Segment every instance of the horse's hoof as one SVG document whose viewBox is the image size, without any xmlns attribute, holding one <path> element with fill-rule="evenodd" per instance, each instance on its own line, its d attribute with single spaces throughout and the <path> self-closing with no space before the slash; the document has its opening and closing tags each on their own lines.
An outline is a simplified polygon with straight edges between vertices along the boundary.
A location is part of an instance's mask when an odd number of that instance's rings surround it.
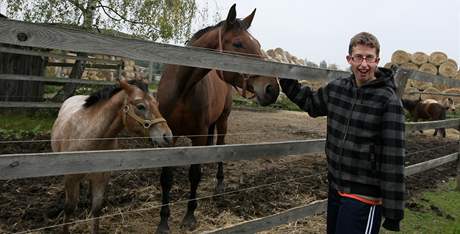
<svg viewBox="0 0 460 234">
<path fill-rule="evenodd" d="M 191 231 L 195 230 L 197 227 L 197 223 L 196 218 L 192 215 L 188 215 L 186 216 L 185 216 L 181 224 L 181 228 L 186 230 Z"/>
<path fill-rule="evenodd" d="M 167 225 L 159 225 L 156 230 L 155 233 L 156 234 L 169 234 L 170 232 L 169 226 Z"/>
</svg>

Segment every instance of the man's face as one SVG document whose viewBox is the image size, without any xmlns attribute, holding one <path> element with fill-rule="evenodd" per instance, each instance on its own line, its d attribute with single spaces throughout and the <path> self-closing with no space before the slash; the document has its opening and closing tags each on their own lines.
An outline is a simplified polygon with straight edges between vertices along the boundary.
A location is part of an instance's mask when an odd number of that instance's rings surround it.
<svg viewBox="0 0 460 234">
<path fill-rule="evenodd" d="M 380 60 L 377 56 L 376 52 L 376 48 L 372 48 L 368 46 L 364 45 L 358 45 L 352 48 L 352 54 L 347 56 L 347 62 L 351 65 L 351 69 L 355 76 L 356 82 L 359 87 L 369 81 L 375 79 L 374 73 Z"/>
</svg>

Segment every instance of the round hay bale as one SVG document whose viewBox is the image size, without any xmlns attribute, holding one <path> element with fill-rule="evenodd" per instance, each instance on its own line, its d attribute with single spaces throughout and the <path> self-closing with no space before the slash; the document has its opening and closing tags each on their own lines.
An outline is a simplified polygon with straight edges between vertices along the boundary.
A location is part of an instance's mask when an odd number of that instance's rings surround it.
<svg viewBox="0 0 460 234">
<path fill-rule="evenodd" d="M 417 87 L 419 90 L 423 91 L 432 87 L 433 87 L 433 84 L 430 82 L 426 82 L 418 81 L 423 84 L 421 84 L 421 85 Z"/>
<path fill-rule="evenodd" d="M 446 54 L 442 52 L 438 51 L 434 51 L 436 52 L 432 52 L 429 57 L 429 62 L 435 65 L 435 66 L 439 66 L 447 61 L 448 58 Z"/>
<path fill-rule="evenodd" d="M 457 71 L 458 69 L 457 65 L 451 62 L 447 61 L 446 62 L 440 65 L 439 68 L 439 74 L 445 77 L 450 77 L 448 78 L 454 77 L 457 75 Z"/>
<path fill-rule="evenodd" d="M 423 89 L 422 99 L 434 99 L 440 101 L 442 99 L 440 95 L 426 94 L 424 93 L 440 93 L 442 92 L 438 89 L 433 87 L 430 87 L 428 88 L 424 90 Z"/>
<path fill-rule="evenodd" d="M 419 67 L 419 71 L 425 72 L 433 75 L 437 75 L 438 71 L 437 67 L 434 65 L 430 63 L 425 63 L 423 64 Z"/>
<path fill-rule="evenodd" d="M 410 55 L 406 52 L 402 50 L 398 50 L 394 51 L 391 58 L 391 62 L 398 65 L 406 63 L 410 61 Z"/>
<path fill-rule="evenodd" d="M 448 58 L 447 62 L 451 62 L 453 64 L 458 68 L 458 64 L 454 59 L 450 58 Z"/>
<path fill-rule="evenodd" d="M 428 62 L 429 56 L 423 52 L 415 52 L 415 53 L 411 55 L 411 62 L 417 65 L 420 65 Z"/>
<path fill-rule="evenodd" d="M 417 88 L 413 87 L 409 87 L 405 89 L 403 97 L 404 99 L 417 100 L 419 98 L 419 94 L 418 94 L 415 92 L 419 92 L 419 90 Z M 413 93 L 414 91 L 415 93 Z"/>
<path fill-rule="evenodd" d="M 401 67 L 404 68 L 414 70 L 418 70 L 419 68 L 419 66 L 413 63 L 409 62 L 407 63 L 401 64 Z"/>
<path fill-rule="evenodd" d="M 458 71 L 457 72 L 455 79 L 459 79 L 460 81 L 460 70 Z"/>
<path fill-rule="evenodd" d="M 442 92 L 442 93 L 449 94 L 456 94 L 460 95 L 460 88 L 449 88 L 451 89 L 447 89 Z M 450 96 L 454 101 L 456 106 L 460 104 L 460 97 L 456 96 Z M 445 97 L 447 97 L 446 95 Z"/>
</svg>

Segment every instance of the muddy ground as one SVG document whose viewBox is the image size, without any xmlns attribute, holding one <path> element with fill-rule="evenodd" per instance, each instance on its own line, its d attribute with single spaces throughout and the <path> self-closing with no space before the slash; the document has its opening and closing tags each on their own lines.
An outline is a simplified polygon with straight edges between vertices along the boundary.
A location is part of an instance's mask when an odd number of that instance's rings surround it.
<svg viewBox="0 0 460 234">
<path fill-rule="evenodd" d="M 326 198 L 327 181 L 325 177 L 326 167 L 325 157 L 322 153 L 284 157 L 273 160 L 225 162 L 226 195 L 212 198 L 215 182 L 216 165 L 203 165 L 203 178 L 198 191 L 200 199 L 196 213 L 199 225 L 195 232 L 201 232 L 273 214 L 320 199 Z M 63 200 L 62 177 L 47 177 L 41 178 L 0 181 L 0 232 L 18 232 L 37 229 L 34 233 L 58 233 L 61 229 Z M 145 170 L 114 172 L 107 191 L 106 204 L 101 222 L 102 233 L 153 233 L 159 221 L 160 189 L 159 181 L 160 169 L 155 169 Z M 243 143 L 270 142 L 301 139 L 325 138 L 325 118 L 310 119 L 305 113 L 282 111 L 258 111 L 236 110 L 231 113 L 227 143 Z M 458 150 L 458 131 L 451 130 L 448 138 L 431 137 L 432 132 L 408 134 L 407 141 L 407 155 L 406 166 L 459 151 Z M 175 182 L 172 190 L 170 227 L 173 233 L 185 233 L 180 227 L 180 222 L 185 212 L 188 190 L 187 167 L 175 168 Z M 408 196 L 413 197 L 423 191 L 432 189 L 437 185 L 455 176 L 455 165 L 449 165 L 407 178 Z M 323 214 L 271 229 L 268 233 L 324 233 L 326 228 Z M 0 154 L 50 151 L 48 139 L 49 135 L 35 136 L 32 142 L 0 143 Z M 81 188 L 81 200 L 77 210 L 75 220 L 86 220 L 89 216 L 88 184 L 83 184 Z M 89 233 L 89 222 L 82 221 L 74 224 L 71 229 L 75 233 Z M 122 145 L 132 148 L 145 146 L 144 142 L 137 140 L 125 140 Z M 185 145 L 190 143 L 183 138 L 181 144 Z"/>
</svg>

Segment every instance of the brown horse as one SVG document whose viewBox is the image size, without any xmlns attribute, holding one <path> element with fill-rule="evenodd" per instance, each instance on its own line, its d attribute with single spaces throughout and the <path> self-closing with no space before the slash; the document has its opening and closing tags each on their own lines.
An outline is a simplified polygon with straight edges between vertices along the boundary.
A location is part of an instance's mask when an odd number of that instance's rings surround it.
<svg viewBox="0 0 460 234">
<path fill-rule="evenodd" d="M 428 99 L 422 100 L 420 97 L 418 100 L 414 100 L 404 99 L 402 100 L 404 108 L 409 111 L 414 122 L 418 121 L 418 119 L 433 121 L 436 120 L 442 120 L 446 119 L 446 111 L 450 110 L 455 113 L 455 107 L 453 99 L 449 97 L 450 98 L 446 98 L 440 103 L 436 100 L 432 99 Z M 446 133 L 445 128 L 440 128 L 435 130 L 434 135 L 435 137 L 439 131 L 441 133 L 442 137 L 446 137 Z"/>
<path fill-rule="evenodd" d="M 161 146 L 172 144 L 172 133 L 158 109 L 158 103 L 152 95 L 148 93 L 147 85 L 141 81 L 134 80 L 127 82 L 121 80 L 117 86 L 107 87 L 89 96 L 78 95 L 69 98 L 62 104 L 57 118 L 53 126 L 51 136 L 51 144 L 53 152 L 72 151 L 117 149 L 118 143 L 116 137 L 123 129 L 135 136 L 149 136 L 152 142 Z M 110 176 L 110 172 L 99 173 L 66 175 L 64 179 L 65 200 L 64 209 L 64 233 L 69 233 L 68 221 L 78 202 L 80 193 L 80 183 L 85 179 L 89 180 L 90 186 L 92 203 L 91 212 L 94 217 L 98 217 L 103 204 L 105 189 Z M 92 222 L 92 233 L 98 233 L 98 218 Z M 98 138 L 105 138 L 102 140 L 95 140 Z"/>
<path fill-rule="evenodd" d="M 193 146 L 210 145 L 214 144 L 215 129 L 217 129 L 217 145 L 225 144 L 224 140 L 227 129 L 227 120 L 231 110 L 232 100 L 232 86 L 237 86 L 243 90 L 243 94 L 247 91 L 252 92 L 260 105 L 267 105 L 275 102 L 279 94 L 279 86 L 276 77 L 248 76 L 233 72 L 219 71 L 202 68 L 172 65 L 167 65 L 162 75 L 157 93 L 160 105 L 160 110 L 173 132 L 174 136 L 190 136 Z M 231 53 L 244 54 L 259 58 L 263 58 L 259 42 L 247 31 L 250 26 L 255 14 L 255 9 L 250 15 L 243 19 L 236 19 L 235 4 L 230 9 L 226 19 L 215 25 L 200 30 L 187 42 L 188 46 L 208 48 Z M 194 211 L 197 206 L 196 193 L 201 177 L 201 167 L 198 163 L 190 166 L 189 177 L 191 188 L 187 211 L 181 226 L 192 231 L 196 226 Z M 172 184 L 172 173 L 171 168 L 163 168 L 161 176 L 162 197 L 161 220 L 157 229 L 158 233 L 169 233 L 168 219 L 170 215 L 169 205 L 169 194 Z M 223 178 L 223 162 L 218 163 L 216 194 L 224 191 Z"/>
</svg>

